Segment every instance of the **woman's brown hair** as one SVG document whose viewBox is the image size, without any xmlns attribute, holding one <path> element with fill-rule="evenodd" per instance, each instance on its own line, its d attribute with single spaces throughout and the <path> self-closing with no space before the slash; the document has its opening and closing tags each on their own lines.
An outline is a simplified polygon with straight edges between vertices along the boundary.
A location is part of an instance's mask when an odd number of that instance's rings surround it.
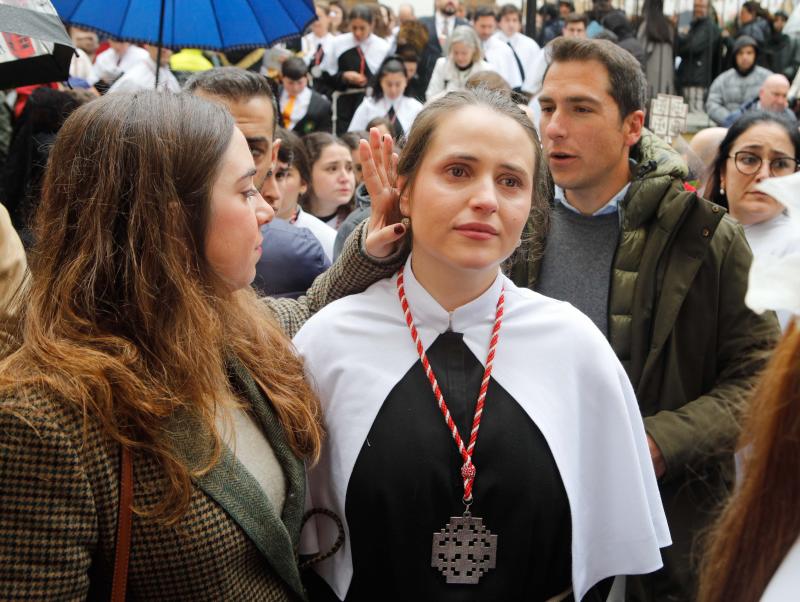
<svg viewBox="0 0 800 602">
<path fill-rule="evenodd" d="M 703 602 L 754 601 L 759 599 L 787 553 L 800 535 L 800 512 L 797 505 L 800 498 L 800 331 L 793 322 L 775 350 L 756 388 L 752 402 L 746 413 L 739 448 L 744 456 L 743 480 L 729 501 L 709 536 L 708 545 L 700 576 L 699 600 Z"/>
<path fill-rule="evenodd" d="M 168 523 L 177 522 L 188 508 L 192 489 L 191 478 L 212 468 L 223 448 L 214 422 L 219 407 L 234 396 L 227 377 L 230 357 L 238 358 L 264 388 L 283 425 L 289 443 L 297 455 L 315 461 L 320 450 L 319 406 L 303 377 L 302 367 L 285 335 L 250 288 L 233 293 L 223 293 L 203 254 L 211 191 L 235 126 L 231 117 L 223 108 L 194 96 L 143 92 L 132 95 L 109 95 L 81 107 L 64 123 L 51 152 L 35 228 L 37 244 L 31 255 L 32 284 L 25 295 L 19 335 L 22 345 L 0 363 L 0 393 L 19 396 L 27 390 L 55 396 L 79 409 L 87 424 L 95 421 L 112 441 L 157 458 L 166 476 L 166 492 L 157 507 L 136 509 Z M 175 415 L 188 417 L 198 428 L 191 436 L 208 437 L 210 453 L 195 466 L 185 466 L 176 453 L 167 421 Z"/>
</svg>

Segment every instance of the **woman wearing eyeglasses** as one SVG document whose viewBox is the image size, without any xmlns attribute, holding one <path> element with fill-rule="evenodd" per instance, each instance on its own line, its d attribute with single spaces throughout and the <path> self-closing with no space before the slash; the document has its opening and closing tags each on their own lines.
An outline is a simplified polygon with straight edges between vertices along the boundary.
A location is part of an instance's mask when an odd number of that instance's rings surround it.
<svg viewBox="0 0 800 602">
<path fill-rule="evenodd" d="M 797 127 L 778 115 L 764 112 L 753 112 L 745 115 L 731 127 L 720 145 L 710 182 L 706 188 L 710 200 L 727 208 L 733 218 L 742 224 L 748 242 L 755 256 L 766 255 L 782 256 L 800 251 L 800 235 L 791 227 L 783 205 L 771 197 L 757 190 L 757 184 L 767 178 L 791 175 L 800 168 L 800 134 Z M 785 331 L 790 315 L 779 312 L 778 317 Z"/>
</svg>

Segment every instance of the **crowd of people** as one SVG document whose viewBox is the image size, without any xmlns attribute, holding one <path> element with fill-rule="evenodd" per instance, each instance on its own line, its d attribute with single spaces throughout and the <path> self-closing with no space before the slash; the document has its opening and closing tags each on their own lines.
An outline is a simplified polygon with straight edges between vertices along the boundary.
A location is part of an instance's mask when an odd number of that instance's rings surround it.
<svg viewBox="0 0 800 602">
<path fill-rule="evenodd" d="M 396 600 L 779 601 L 800 586 L 800 514 L 791 507 L 800 487 L 800 334 L 793 322 L 800 290 L 764 312 L 745 303 L 751 261 L 800 255 L 800 232 L 794 215 L 762 186 L 800 172 L 800 134 L 793 107 L 800 43 L 782 31 L 788 16 L 746 1 L 734 24 L 720 24 L 706 0 L 696 0 L 688 29 L 663 13 L 663 0 L 648 0 L 635 18 L 600 0 L 584 15 L 568 0 L 540 7 L 535 39 L 523 34 L 524 14 L 515 4 L 465 11 L 459 0 L 436 0 L 434 15 L 417 17 L 411 7 L 316 1 L 316 18 L 302 35 L 268 49 L 222 55 L 125 43 L 71 27 L 77 49 L 68 88 L 56 83 L 4 91 L 0 151 L 0 558 L 2 599 Z M 676 93 L 718 125 L 669 143 L 646 128 L 650 98 Z"/>
</svg>

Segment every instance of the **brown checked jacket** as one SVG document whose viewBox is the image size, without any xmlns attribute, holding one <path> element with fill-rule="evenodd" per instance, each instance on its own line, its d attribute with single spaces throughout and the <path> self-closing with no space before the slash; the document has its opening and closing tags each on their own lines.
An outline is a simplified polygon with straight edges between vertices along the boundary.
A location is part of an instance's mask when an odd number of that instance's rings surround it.
<svg viewBox="0 0 800 602">
<path fill-rule="evenodd" d="M 0 600 L 108 600 L 114 556 L 119 488 L 120 447 L 105 436 L 99 425 L 70 402 L 53 396 L 30 394 L 0 400 Z M 300 600 L 306 598 L 296 561 L 305 496 L 304 464 L 292 452 L 268 399 L 236 357 L 229 361 L 230 384 L 248 406 L 271 444 L 286 477 L 286 498 L 282 513 L 276 512 L 263 491 L 227 447 L 218 463 L 195 482 L 188 513 L 175 528 L 134 513 L 127 593 L 127 600 L 221 601 Z M 339 261 L 315 281 L 307 296 L 297 300 L 265 299 L 265 303 L 291 337 L 309 316 L 330 301 L 361 290 L 396 271 L 404 259 L 404 252 L 378 262 L 366 256 L 362 249 L 365 227 L 363 223 L 349 240 Z M 136 507 L 151 507 L 161 496 L 164 476 L 150 456 L 134 453 L 134 500 Z M 168 427 L 175 437 L 175 449 L 190 466 L 204 453 L 204 437 L 184 418 L 174 415 Z"/>
</svg>

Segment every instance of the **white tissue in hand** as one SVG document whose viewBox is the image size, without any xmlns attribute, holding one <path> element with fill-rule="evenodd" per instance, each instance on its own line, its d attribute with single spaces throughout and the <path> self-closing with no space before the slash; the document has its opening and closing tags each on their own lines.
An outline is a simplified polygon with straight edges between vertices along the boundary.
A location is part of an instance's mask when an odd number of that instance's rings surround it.
<svg viewBox="0 0 800 602">
<path fill-rule="evenodd" d="M 745 299 L 747 306 L 759 313 L 768 309 L 789 311 L 795 314 L 800 314 L 800 253 L 785 256 L 765 255 L 754 257 L 750 271 L 748 289 Z M 775 199 L 786 207 L 794 226 L 800 231 L 800 171 L 790 176 L 767 179 L 760 183 L 757 188 Z"/>
<path fill-rule="evenodd" d="M 800 171 L 788 176 L 766 179 L 757 185 L 757 189 L 772 197 L 787 208 L 789 216 L 800 230 Z"/>
<path fill-rule="evenodd" d="M 745 298 L 746 305 L 756 312 L 761 313 L 766 310 L 786 310 L 796 314 L 800 314 L 800 253 L 784 256 L 764 255 L 753 259 L 749 275 L 748 289 Z"/>
</svg>

